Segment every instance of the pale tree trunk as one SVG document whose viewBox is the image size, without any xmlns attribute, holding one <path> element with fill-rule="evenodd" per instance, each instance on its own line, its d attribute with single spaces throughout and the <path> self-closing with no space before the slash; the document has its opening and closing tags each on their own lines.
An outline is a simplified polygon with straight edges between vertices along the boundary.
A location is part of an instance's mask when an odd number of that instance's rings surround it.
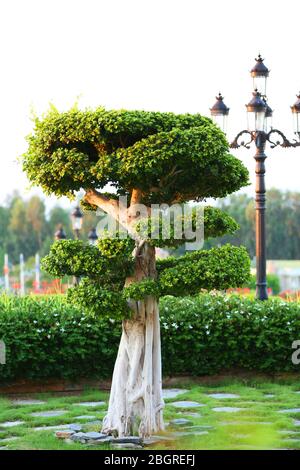
<svg viewBox="0 0 300 470">
<path fill-rule="evenodd" d="M 161 350 L 158 300 L 153 296 L 148 296 L 140 301 L 128 301 L 133 313 L 131 318 L 122 322 L 122 334 L 118 354 L 114 368 L 108 412 L 103 421 L 102 432 L 115 435 L 120 437 L 138 434 L 142 437 L 147 437 L 157 432 L 164 430 L 163 415 L 164 402 L 162 396 Z M 135 252 L 135 272 L 133 277 L 126 280 L 126 285 L 147 278 L 156 279 L 155 259 L 155 248 L 140 238 L 133 227 L 140 214 L 138 206 L 142 198 L 142 191 L 138 189 L 132 189 L 130 208 L 128 208 L 121 203 L 109 198 L 93 189 L 87 189 L 84 200 L 99 207 L 118 221 L 127 229 L 129 234 L 136 240 L 137 246 Z M 149 215 L 151 209 L 147 208 Z"/>
<path fill-rule="evenodd" d="M 162 394 L 161 353 L 159 315 L 158 300 L 153 296 L 147 296 L 143 301 L 129 301 L 130 306 L 134 313 L 132 318 L 124 321 L 122 327 L 122 334 L 113 375 L 108 412 L 103 422 L 102 432 L 115 435 L 120 437 L 138 434 L 142 437 L 147 437 L 164 429 L 163 418 L 163 410 L 164 404 Z M 135 272 L 134 277 L 126 280 L 127 285 L 134 281 L 139 281 L 145 278 L 156 278 L 155 259 L 155 248 L 141 241 L 135 252 Z"/>
</svg>

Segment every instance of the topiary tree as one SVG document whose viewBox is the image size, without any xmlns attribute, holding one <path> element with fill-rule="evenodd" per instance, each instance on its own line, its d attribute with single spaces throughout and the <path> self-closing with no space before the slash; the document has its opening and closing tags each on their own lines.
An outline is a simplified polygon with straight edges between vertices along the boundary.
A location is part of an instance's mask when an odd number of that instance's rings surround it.
<svg viewBox="0 0 300 470">
<path fill-rule="evenodd" d="M 196 294 L 201 289 L 223 289 L 244 284 L 249 275 L 249 258 L 244 248 L 227 245 L 207 251 L 199 250 L 180 257 L 156 261 L 154 249 L 158 246 L 177 246 L 186 240 L 175 236 L 175 216 L 171 221 L 170 235 L 167 239 L 162 235 L 160 221 L 141 216 L 141 203 L 146 209 L 146 216 L 152 215 L 152 204 L 181 204 L 210 197 L 223 197 L 247 184 L 249 174 L 241 162 L 229 154 L 225 136 L 208 118 L 197 115 L 134 111 L 108 111 L 100 109 L 83 111 L 76 109 L 61 113 L 53 109 L 41 119 L 36 119 L 34 133 L 28 138 L 29 146 L 23 162 L 24 169 L 33 184 L 41 186 L 45 193 L 72 197 L 77 190 L 85 190 L 82 204 L 86 208 L 95 210 L 99 207 L 131 235 L 126 238 L 121 234 L 112 239 L 108 234 L 101 237 L 97 246 L 86 245 L 81 241 L 62 240 L 54 243 L 50 253 L 44 260 L 44 269 L 56 276 L 73 275 L 81 278 L 80 284 L 68 291 L 70 301 L 77 303 L 94 315 L 106 315 L 122 319 L 122 335 L 113 375 L 108 412 L 103 423 L 103 432 L 123 436 L 138 432 L 143 437 L 164 429 L 158 297 L 165 294 L 182 295 Z M 206 207 L 201 217 L 205 224 L 205 237 L 215 237 L 234 232 L 238 225 L 229 216 L 217 209 Z M 158 236 L 154 239 L 149 235 L 156 224 Z M 193 228 L 197 225 L 197 212 L 191 216 Z M 109 194 L 104 190 L 108 183 L 114 188 Z M 124 202 L 125 195 L 129 201 L 128 206 Z"/>
</svg>

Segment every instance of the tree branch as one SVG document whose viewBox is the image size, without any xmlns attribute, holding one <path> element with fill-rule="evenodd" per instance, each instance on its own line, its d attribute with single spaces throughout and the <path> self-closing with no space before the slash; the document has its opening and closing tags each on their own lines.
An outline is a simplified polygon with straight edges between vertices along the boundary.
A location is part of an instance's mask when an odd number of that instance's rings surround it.
<svg viewBox="0 0 300 470">
<path fill-rule="evenodd" d="M 135 204 L 139 204 L 141 202 L 142 196 L 142 190 L 137 188 L 138 189 L 133 189 L 132 191 L 130 205 L 131 206 Z"/>
<path fill-rule="evenodd" d="M 103 210 L 117 220 L 118 220 L 119 216 L 119 202 L 114 199 L 110 199 L 100 193 L 94 189 L 88 189 L 85 194 L 84 196 L 84 200 L 89 203 L 95 205 Z"/>
</svg>

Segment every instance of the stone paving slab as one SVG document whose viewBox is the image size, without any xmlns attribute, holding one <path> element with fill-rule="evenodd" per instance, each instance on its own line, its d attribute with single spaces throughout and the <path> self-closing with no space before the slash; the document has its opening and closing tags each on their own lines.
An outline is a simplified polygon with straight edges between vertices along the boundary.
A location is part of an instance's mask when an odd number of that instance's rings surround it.
<svg viewBox="0 0 300 470">
<path fill-rule="evenodd" d="M 47 403 L 46 401 L 30 399 L 15 399 L 17 400 L 12 400 L 12 404 L 19 406 L 24 406 L 29 405 L 27 406 L 34 405 L 42 405 Z"/>
<path fill-rule="evenodd" d="M 173 425 L 178 426 L 183 425 L 192 424 L 191 420 L 190 420 L 183 418 L 176 418 L 178 419 L 174 419 L 169 422 L 170 425 Z"/>
<path fill-rule="evenodd" d="M 237 412 L 244 410 L 244 408 L 232 407 L 215 407 L 211 409 L 216 412 L 234 413 Z"/>
<path fill-rule="evenodd" d="M 202 407 L 207 405 L 205 405 L 197 402 L 191 401 L 178 401 L 174 402 L 168 403 L 168 405 L 171 405 L 177 408 L 189 408 Z"/>
<path fill-rule="evenodd" d="M 105 405 L 107 404 L 103 401 L 99 401 L 95 402 L 87 402 L 73 403 L 74 406 L 78 406 L 91 407 L 96 407 Z"/>
<path fill-rule="evenodd" d="M 0 427 L 7 428 L 9 428 L 17 426 L 24 424 L 24 421 L 20 421 L 22 420 L 18 421 L 8 421 L 0 423 Z"/>
<path fill-rule="evenodd" d="M 0 444 L 2 444 L 8 442 L 14 441 L 19 439 L 19 437 L 17 436 L 10 436 L 12 437 L 5 438 L 0 440 Z"/>
<path fill-rule="evenodd" d="M 162 391 L 162 395 L 164 399 L 170 399 L 174 398 L 179 395 L 185 393 L 189 391 L 185 389 L 177 389 L 173 388 L 175 389 L 163 389 Z"/>
<path fill-rule="evenodd" d="M 68 410 L 55 410 L 51 411 L 43 411 L 30 413 L 31 416 L 36 417 L 46 417 L 44 418 L 51 417 L 57 417 L 65 414 L 68 413 Z"/>
<path fill-rule="evenodd" d="M 82 425 L 75 423 L 77 424 L 73 424 L 73 423 L 69 425 L 69 429 L 75 432 L 80 432 L 82 429 Z"/>
<path fill-rule="evenodd" d="M 96 416 L 94 415 L 82 415 L 74 417 L 74 419 L 79 420 L 92 420 L 96 419 Z"/>
<path fill-rule="evenodd" d="M 70 424 L 63 424 L 61 425 L 57 425 L 45 426 L 41 426 L 30 428 L 31 429 L 34 431 L 45 431 L 54 430 L 69 429 Z"/>
<path fill-rule="evenodd" d="M 134 449 L 139 450 L 143 449 L 143 446 L 134 444 L 132 443 L 128 443 L 120 444 L 112 442 L 111 444 L 112 448 L 117 449 Z"/>
<path fill-rule="evenodd" d="M 300 408 L 290 408 L 292 409 L 279 410 L 278 413 L 300 413 Z"/>
<path fill-rule="evenodd" d="M 208 394 L 209 397 L 217 399 L 235 399 L 240 398 L 240 395 L 229 393 L 211 393 L 213 394 Z"/>
<path fill-rule="evenodd" d="M 180 413 L 186 416 L 197 418 L 199 418 L 203 416 L 199 413 L 192 412 L 186 411 Z"/>
</svg>

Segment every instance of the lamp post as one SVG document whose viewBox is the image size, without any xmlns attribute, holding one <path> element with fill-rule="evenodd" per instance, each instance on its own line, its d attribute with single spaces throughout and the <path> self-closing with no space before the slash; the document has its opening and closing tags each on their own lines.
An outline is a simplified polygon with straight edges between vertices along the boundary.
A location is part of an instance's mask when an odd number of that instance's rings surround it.
<svg viewBox="0 0 300 470">
<path fill-rule="evenodd" d="M 58 229 L 55 233 L 54 236 L 55 240 L 61 240 L 66 239 L 66 234 L 61 224 Z"/>
<path fill-rule="evenodd" d="M 88 234 L 88 238 L 90 245 L 96 245 L 98 238 L 96 231 L 95 227 L 94 229 L 93 227 Z"/>
<path fill-rule="evenodd" d="M 75 235 L 75 239 L 79 241 L 79 236 L 83 221 L 83 214 L 79 206 L 76 206 L 74 210 L 73 210 L 71 214 L 72 226 Z M 76 276 L 74 276 L 73 284 L 76 286 L 79 284 L 80 278 Z"/>
<path fill-rule="evenodd" d="M 79 206 L 76 206 L 76 207 L 71 214 L 72 223 L 72 227 L 75 235 L 75 239 L 79 240 L 79 234 L 82 227 L 83 218 L 83 214 Z"/>
<path fill-rule="evenodd" d="M 269 70 L 265 65 L 261 56 L 259 55 L 254 66 L 250 72 L 253 79 L 254 92 L 251 101 L 246 105 L 248 121 L 248 129 L 240 131 L 236 136 L 230 146 L 232 148 L 236 148 L 244 147 L 248 150 L 252 142 L 255 144 L 256 152 L 254 156 L 256 163 L 255 174 L 256 172 L 256 194 L 255 198 L 256 204 L 256 297 L 261 300 L 266 300 L 268 297 L 266 275 L 266 248 L 265 217 L 266 206 L 265 167 L 265 161 L 267 157 L 265 150 L 266 144 L 269 143 L 271 150 L 278 146 L 285 148 L 300 146 L 300 93 L 297 97 L 297 100 L 291 108 L 294 118 L 294 132 L 297 138 L 292 141 L 288 140 L 282 131 L 273 128 L 271 123 L 273 111 L 267 102 L 266 89 L 266 84 L 269 74 Z M 228 117 L 229 109 L 223 102 L 223 98 L 220 94 L 217 98 L 217 102 L 211 109 L 211 115 L 215 121 L 225 133 L 225 124 L 224 120 Z M 243 140 L 243 136 L 247 136 L 247 141 Z"/>
</svg>

